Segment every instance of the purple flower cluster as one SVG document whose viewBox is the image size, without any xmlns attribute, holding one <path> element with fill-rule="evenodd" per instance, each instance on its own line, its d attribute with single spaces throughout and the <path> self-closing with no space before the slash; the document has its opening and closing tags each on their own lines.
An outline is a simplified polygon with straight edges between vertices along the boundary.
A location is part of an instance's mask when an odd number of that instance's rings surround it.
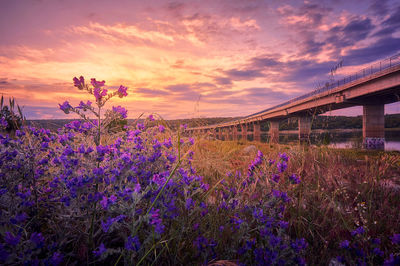
<svg viewBox="0 0 400 266">
<path fill-rule="evenodd" d="M 118 107 L 112 107 L 113 112 L 118 113 L 120 115 L 121 115 L 122 118 L 127 118 L 127 110 L 124 108 L 120 106 L 116 106 Z"/>
<path fill-rule="evenodd" d="M 1 117 L 0 120 L 0 127 L 6 128 L 8 125 L 8 123 L 4 117 Z"/>
<path fill-rule="evenodd" d="M 84 78 L 83 76 L 80 76 L 79 79 L 76 77 L 73 78 L 74 86 L 81 90 L 85 87 L 85 83 Z"/>
<path fill-rule="evenodd" d="M 60 109 L 66 114 L 70 114 L 69 113 L 72 108 L 72 106 L 68 103 L 70 102 L 66 101 L 61 105 L 59 104 Z"/>
</svg>

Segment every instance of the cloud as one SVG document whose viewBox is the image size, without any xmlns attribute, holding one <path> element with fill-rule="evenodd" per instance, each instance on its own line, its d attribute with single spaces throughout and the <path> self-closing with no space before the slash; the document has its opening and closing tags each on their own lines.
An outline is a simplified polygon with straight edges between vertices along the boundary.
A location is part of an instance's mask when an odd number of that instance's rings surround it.
<svg viewBox="0 0 400 266">
<path fill-rule="evenodd" d="M 264 74 L 263 74 L 261 69 L 238 69 L 232 68 L 234 69 L 231 69 L 224 71 L 224 74 L 228 77 L 233 80 L 253 80 L 260 77 L 264 77 L 266 75 Z"/>
<path fill-rule="evenodd" d="M 386 36 L 390 36 L 394 33 L 399 31 L 400 27 L 400 6 L 398 6 L 394 11 L 387 19 L 383 21 L 382 26 L 378 32 L 374 33 L 374 36 L 380 36 L 384 37 Z"/>
<path fill-rule="evenodd" d="M 374 0 L 367 9 L 374 15 L 381 17 L 383 17 L 387 14 L 389 10 L 388 3 L 390 1 L 386 0 Z"/>
<path fill-rule="evenodd" d="M 386 37 L 388 38 L 382 38 L 378 40 L 370 45 L 366 47 L 358 49 L 353 49 L 348 52 L 344 58 L 348 64 L 353 65 L 363 64 L 387 57 L 395 54 L 400 51 L 400 38 Z"/>
<path fill-rule="evenodd" d="M 146 88 L 135 88 L 134 91 L 134 93 L 140 94 L 146 97 L 157 97 L 170 95 L 168 91 L 158 90 Z"/>
<path fill-rule="evenodd" d="M 86 35 L 90 35 L 98 37 L 102 39 L 114 42 L 125 41 L 147 44 L 151 43 L 156 44 L 160 44 L 167 45 L 175 42 L 175 39 L 173 35 L 158 31 L 149 30 L 145 30 L 138 27 L 134 25 L 129 25 L 120 23 L 113 25 L 104 25 L 96 22 L 92 22 L 87 26 L 75 26 L 71 27 L 71 31 L 74 33 Z"/>
<path fill-rule="evenodd" d="M 382 24 L 385 25 L 391 26 L 400 25 L 400 5 L 399 5 L 392 14 L 391 14 L 389 18 L 385 20 Z"/>
<path fill-rule="evenodd" d="M 7 80 L 7 78 L 0 78 L 0 85 L 8 85 L 9 83 Z"/>
<path fill-rule="evenodd" d="M 270 88 L 254 87 L 256 88 L 247 88 L 243 90 L 244 92 L 244 97 L 249 97 L 260 101 L 265 101 L 265 98 L 266 99 L 274 101 L 281 101 L 286 100 L 291 96 L 285 92 L 281 91 L 277 91 Z"/>
<path fill-rule="evenodd" d="M 221 85 L 232 85 L 233 83 L 231 79 L 227 77 L 215 77 L 214 80 L 216 84 Z"/>
</svg>

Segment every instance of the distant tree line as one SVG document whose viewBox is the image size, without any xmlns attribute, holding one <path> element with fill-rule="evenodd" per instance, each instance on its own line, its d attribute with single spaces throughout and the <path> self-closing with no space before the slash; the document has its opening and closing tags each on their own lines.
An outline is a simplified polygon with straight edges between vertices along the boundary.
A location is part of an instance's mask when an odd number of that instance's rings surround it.
<svg viewBox="0 0 400 266">
<path fill-rule="evenodd" d="M 312 121 L 312 129 L 362 129 L 362 116 L 351 117 L 341 116 L 315 116 Z M 189 127 L 195 127 L 211 125 L 234 120 L 240 117 L 215 117 L 213 118 L 204 118 L 182 119 L 168 120 L 154 121 L 151 123 L 162 123 L 175 131 L 180 125 L 186 125 Z M 28 124 L 33 126 L 46 128 L 54 131 L 73 120 L 69 119 L 49 119 L 47 120 L 27 120 Z M 400 128 L 400 114 L 391 114 L 389 115 L 385 115 L 385 128 Z M 298 127 L 297 119 L 293 118 L 282 119 L 280 123 L 280 130 L 296 130 Z M 269 122 L 264 122 L 260 124 L 263 131 L 269 131 Z M 126 124 L 131 125 L 138 121 L 142 121 L 144 120 L 128 119 Z"/>
</svg>

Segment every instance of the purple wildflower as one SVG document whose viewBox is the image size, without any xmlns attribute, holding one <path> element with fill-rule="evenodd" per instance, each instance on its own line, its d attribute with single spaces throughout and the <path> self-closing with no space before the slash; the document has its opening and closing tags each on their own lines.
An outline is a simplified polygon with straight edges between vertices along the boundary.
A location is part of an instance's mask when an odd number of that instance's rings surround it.
<svg viewBox="0 0 400 266">
<path fill-rule="evenodd" d="M 194 242 L 193 243 L 193 244 L 197 249 L 199 253 L 200 253 L 205 250 L 206 250 L 207 246 L 209 245 L 209 241 L 203 236 L 198 236 Z"/>
<path fill-rule="evenodd" d="M 74 86 L 81 90 L 83 89 L 85 84 L 84 83 L 84 77 L 82 76 L 81 75 L 79 79 L 75 77 L 73 78 L 74 84 Z"/>
<path fill-rule="evenodd" d="M 283 161 L 288 162 L 289 158 L 286 153 L 281 153 L 283 154 L 279 154 L 279 156 Z"/>
<path fill-rule="evenodd" d="M 98 248 L 98 250 L 93 251 L 94 254 L 98 257 L 99 257 L 105 252 L 106 252 L 107 249 L 105 247 L 103 243 L 102 242 Z"/>
<path fill-rule="evenodd" d="M 139 193 L 141 188 L 141 187 L 140 183 L 136 183 L 134 186 L 134 191 L 135 193 Z"/>
<path fill-rule="evenodd" d="M 108 198 L 105 196 L 103 196 L 102 201 L 101 199 L 100 203 L 104 210 L 105 208 L 105 211 L 108 207 Z"/>
<path fill-rule="evenodd" d="M 162 234 L 164 231 L 165 226 L 162 224 L 162 220 L 159 216 L 159 211 L 161 210 L 157 209 L 155 211 L 151 210 L 150 213 L 150 224 L 155 226 L 155 231 L 160 234 Z"/>
<path fill-rule="evenodd" d="M 118 96 L 121 98 L 128 95 L 127 92 L 127 90 L 128 88 L 121 85 L 118 90 Z"/>
<path fill-rule="evenodd" d="M 195 223 L 193 226 L 193 230 L 195 231 L 199 229 L 199 223 Z"/>
<path fill-rule="evenodd" d="M 61 105 L 59 104 L 60 109 L 66 114 L 69 114 L 69 112 L 72 108 L 72 106 L 68 103 L 70 102 L 66 101 Z"/>
<path fill-rule="evenodd" d="M 12 246 L 16 246 L 19 243 L 20 237 L 19 235 L 15 236 L 11 233 L 7 231 L 6 233 L 5 231 L 4 241 L 8 244 Z"/>
<path fill-rule="evenodd" d="M 295 174 L 291 174 L 293 175 L 289 176 L 289 180 L 290 180 L 292 184 L 298 184 L 302 181 L 300 181 L 300 177 Z"/>
<path fill-rule="evenodd" d="M 345 241 L 342 241 L 339 245 L 340 248 L 345 249 L 349 248 L 349 246 L 350 242 L 347 240 L 343 240 Z"/>
<path fill-rule="evenodd" d="M 96 79 L 94 78 L 92 78 L 91 81 L 92 86 L 96 88 L 100 88 L 100 87 L 104 86 L 105 82 L 104 80 L 102 81 L 96 81 Z"/>
<path fill-rule="evenodd" d="M 395 234 L 391 237 L 389 238 L 391 239 L 393 244 L 400 244 L 400 234 Z"/>
<path fill-rule="evenodd" d="M 272 180 L 277 183 L 279 182 L 280 176 L 277 174 L 272 174 Z"/>
<path fill-rule="evenodd" d="M 128 236 L 127 241 L 125 243 L 125 249 L 134 251 L 138 251 L 139 250 L 141 246 L 138 236 L 133 236 L 135 237 Z"/>
<path fill-rule="evenodd" d="M 50 260 L 50 264 L 53 265 L 58 265 L 62 263 L 63 259 L 63 255 L 61 254 L 62 253 L 57 252 L 53 253 L 53 255 Z"/>
<path fill-rule="evenodd" d="M 127 118 L 127 110 L 124 108 L 120 106 L 115 107 L 113 106 L 112 108 L 113 112 L 118 113 L 123 117 L 121 118 Z"/>
<path fill-rule="evenodd" d="M 0 261 L 5 262 L 7 259 L 9 255 L 9 253 L 5 250 L 4 245 L 0 244 Z"/>
<path fill-rule="evenodd" d="M 289 223 L 285 221 L 279 221 L 279 226 L 284 229 L 287 229 L 289 225 Z"/>
<path fill-rule="evenodd" d="M 185 206 L 187 210 L 189 210 L 193 208 L 194 206 L 194 202 L 192 198 L 187 198 Z"/>
<path fill-rule="evenodd" d="M 381 249 L 377 247 L 373 249 L 373 253 L 377 255 L 378 256 L 383 257 L 384 256 L 384 252 L 381 250 L 379 250 Z"/>
<path fill-rule="evenodd" d="M 93 93 L 94 97 L 95 95 L 96 101 L 98 101 L 99 102 L 102 98 L 103 97 L 107 95 L 107 89 L 103 89 L 103 91 L 101 88 L 98 87 L 94 88 Z"/>
<path fill-rule="evenodd" d="M 108 232 L 110 228 L 113 223 L 118 222 L 122 220 L 127 216 L 124 215 L 120 215 L 114 218 L 108 218 L 106 222 L 101 221 L 101 226 L 104 232 L 106 233 Z"/>
<path fill-rule="evenodd" d="M 359 227 L 353 231 L 351 233 L 352 236 L 354 237 L 354 236 L 363 234 L 365 231 L 363 227 L 361 226 Z"/>
<path fill-rule="evenodd" d="M 392 266 L 399 265 L 400 263 L 400 256 L 395 256 L 394 254 L 390 254 L 390 257 L 388 259 L 384 261 L 384 265 L 387 266 Z"/>
<path fill-rule="evenodd" d="M 0 126 L 4 127 L 5 129 L 8 125 L 8 124 L 5 118 L 3 116 L 0 120 Z"/>
<path fill-rule="evenodd" d="M 36 244 L 36 247 L 42 247 L 45 239 L 44 238 L 41 233 L 34 232 L 34 234 L 33 232 L 30 238 L 31 241 Z"/>
<path fill-rule="evenodd" d="M 296 252 L 297 253 L 301 252 L 300 251 L 305 249 L 308 245 L 304 238 L 300 238 L 302 239 L 296 239 L 295 242 L 292 243 L 292 247 Z"/>
<path fill-rule="evenodd" d="M 278 171 L 281 173 L 285 171 L 287 167 L 287 165 L 285 161 L 281 162 L 278 162 L 277 165 Z"/>
<path fill-rule="evenodd" d="M 111 195 L 109 198 L 110 202 L 113 204 L 115 204 L 117 201 L 117 197 L 115 195 Z"/>
<path fill-rule="evenodd" d="M 80 101 L 79 105 L 75 108 L 80 109 L 81 109 L 85 110 L 91 107 L 92 102 L 91 101 L 87 101 L 87 103 L 85 103 L 82 101 Z"/>
<path fill-rule="evenodd" d="M 160 133 L 164 133 L 165 131 L 165 127 L 163 125 L 159 125 L 158 129 Z"/>
</svg>

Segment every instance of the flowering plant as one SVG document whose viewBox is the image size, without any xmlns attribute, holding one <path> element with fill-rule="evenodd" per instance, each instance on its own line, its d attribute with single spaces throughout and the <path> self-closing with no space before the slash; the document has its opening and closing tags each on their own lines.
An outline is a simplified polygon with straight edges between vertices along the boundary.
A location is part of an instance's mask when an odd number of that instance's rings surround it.
<svg viewBox="0 0 400 266">
<path fill-rule="evenodd" d="M 95 106 L 89 101 L 82 101 L 75 108 L 67 101 L 60 105 L 60 109 L 66 113 L 76 112 L 82 119 L 67 124 L 56 132 L 32 127 L 26 127 L 16 132 L 16 138 L 0 134 L 0 262 L 7 264 L 51 265 L 75 263 L 80 264 L 145 264 L 160 260 L 176 265 L 185 265 L 191 263 L 207 263 L 219 259 L 228 259 L 246 264 L 280 264 L 284 262 L 303 264 L 302 254 L 308 244 L 302 239 L 292 240 L 285 231 L 289 224 L 283 220 L 284 210 L 290 199 L 285 192 L 275 189 L 266 191 L 263 200 L 253 200 L 247 197 L 252 187 L 272 174 L 285 176 L 288 158 L 282 155 L 279 164 L 272 166 L 260 151 L 243 178 L 239 172 L 230 187 L 226 181 L 217 183 L 212 189 L 196 171 L 192 164 L 194 154 L 191 150 L 194 140 L 181 137 L 182 126 L 176 134 L 161 124 L 151 127 L 147 126 L 153 117 L 137 122 L 134 126 L 110 135 L 107 126 L 114 121 L 113 115 L 126 119 L 127 111 L 120 106 L 114 107 L 102 120 L 101 113 L 106 102 L 114 96 L 126 97 L 127 88 L 120 85 L 119 90 L 111 93 L 104 87 L 105 82 L 92 79 L 89 86 L 82 77 L 73 80 L 79 90 L 85 90 L 95 97 Z M 85 112 L 91 112 L 98 120 L 91 120 Z M 298 178 L 291 176 L 292 184 L 300 182 Z"/>
</svg>

